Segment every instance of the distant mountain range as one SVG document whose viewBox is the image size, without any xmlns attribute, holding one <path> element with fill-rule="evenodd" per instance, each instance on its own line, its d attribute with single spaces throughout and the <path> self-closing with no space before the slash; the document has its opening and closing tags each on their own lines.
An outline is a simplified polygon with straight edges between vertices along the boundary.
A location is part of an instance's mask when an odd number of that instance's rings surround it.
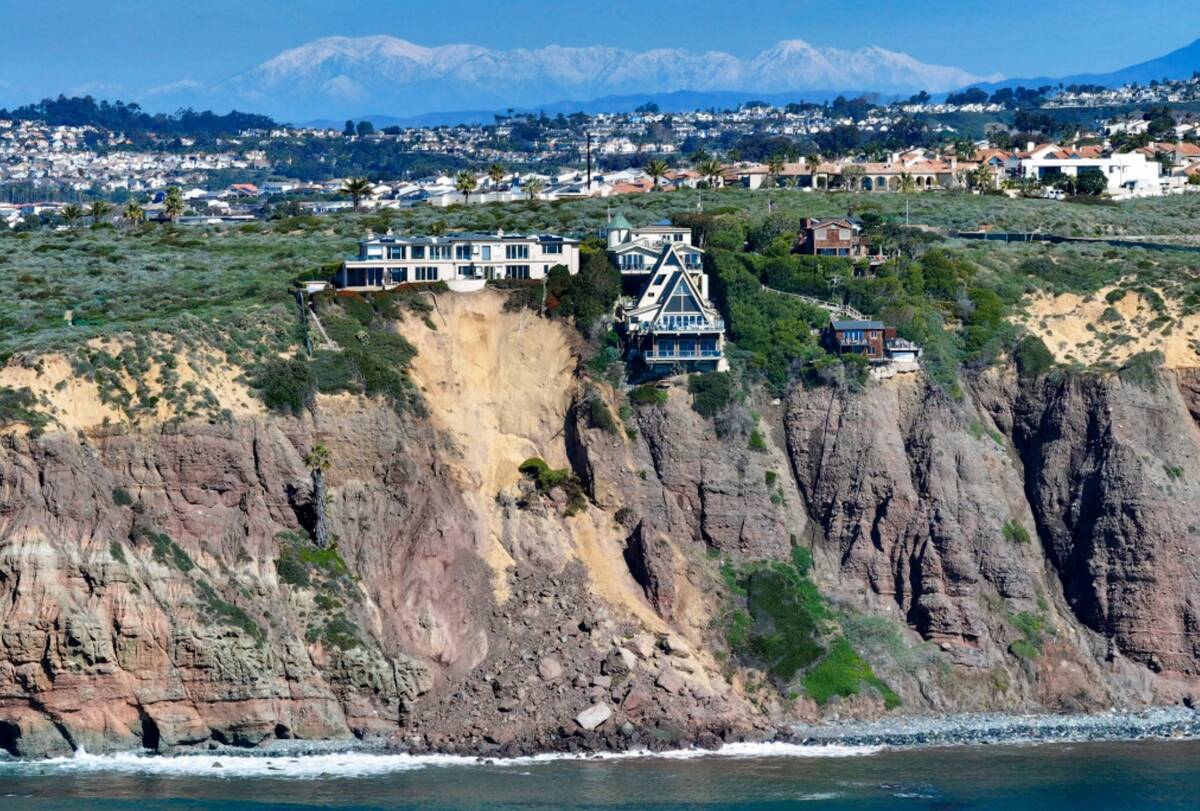
<svg viewBox="0 0 1200 811">
<path fill-rule="evenodd" d="M 979 83 L 979 86 L 989 89 L 1020 86 L 1035 87 L 1046 85 L 1094 84 L 1109 87 L 1116 87 L 1132 83 L 1147 84 L 1153 80 L 1190 78 L 1196 71 L 1200 71 L 1200 38 L 1191 43 L 1160 57 L 1107 73 L 1096 73 L 1078 74 L 1062 77 L 1007 78 L 999 81 Z"/>
<path fill-rule="evenodd" d="M 678 91 L 733 93 L 740 99 L 769 94 L 849 91 L 900 94 L 925 89 L 935 93 L 998 77 L 980 77 L 955 67 L 924 64 L 909 55 L 876 47 L 855 50 L 815 47 L 801 40 L 784 40 L 747 59 L 719 51 L 697 52 L 675 47 L 637 51 L 603 46 L 497 50 L 474 45 L 423 46 L 398 38 L 384 35 L 354 38 L 329 36 L 283 52 L 269 60 L 210 87 L 186 81 L 162 90 L 155 100 L 158 105 L 187 104 L 251 109 L 283 120 L 334 119 L 366 116 L 407 118 L 455 110 L 498 110 L 536 107 L 558 100 L 673 93 Z"/>
</svg>

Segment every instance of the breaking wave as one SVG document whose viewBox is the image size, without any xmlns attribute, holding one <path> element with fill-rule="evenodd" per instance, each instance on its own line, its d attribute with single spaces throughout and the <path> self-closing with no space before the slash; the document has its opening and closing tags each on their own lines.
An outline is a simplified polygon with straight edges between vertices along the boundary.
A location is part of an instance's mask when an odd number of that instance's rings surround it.
<svg viewBox="0 0 1200 811">
<path fill-rule="evenodd" d="M 639 751 L 596 754 L 568 754 L 548 753 L 505 759 L 493 759 L 441 754 L 410 755 L 348 750 L 298 754 L 230 752 L 170 755 L 127 753 L 95 755 L 80 751 L 73 756 L 34 761 L 0 760 L 0 774 L 44 775 L 49 774 L 123 773 L 169 777 L 266 778 L 310 779 L 343 777 L 350 778 L 373 777 L 426 768 L 526 768 L 562 762 L 600 762 L 635 759 L 688 760 L 704 758 L 807 758 L 867 756 L 879 751 L 884 747 L 831 744 L 812 745 L 789 743 L 732 743 L 717 751 L 694 749 L 659 752 Z"/>
</svg>

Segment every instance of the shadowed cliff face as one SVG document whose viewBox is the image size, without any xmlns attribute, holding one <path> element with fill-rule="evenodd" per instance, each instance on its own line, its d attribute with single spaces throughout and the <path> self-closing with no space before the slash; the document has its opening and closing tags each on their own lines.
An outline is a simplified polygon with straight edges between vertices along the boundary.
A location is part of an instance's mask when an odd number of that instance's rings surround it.
<svg viewBox="0 0 1200 811">
<path fill-rule="evenodd" d="M 0 746 L 20 754 L 228 742 L 249 746 L 271 738 L 385 737 L 407 747 L 497 752 L 733 738 L 789 716 L 818 714 L 816 704 L 745 696 L 740 673 L 726 665 L 719 613 L 727 595 L 714 558 L 787 560 L 796 545 L 813 552 L 815 579 L 838 613 L 883 623 L 922 658 L 883 647 L 862 651 L 912 712 L 987 709 L 1076 709 L 1177 701 L 1194 694 L 1200 662 L 1200 431 L 1200 375 L 1184 371 L 1145 387 L 1100 377 L 1020 381 L 1008 371 L 990 370 L 969 380 L 964 402 L 951 402 L 919 377 L 901 377 L 856 393 L 797 389 L 780 403 L 756 402 L 764 444 L 750 449 L 744 419 L 717 437 L 713 421 L 696 414 L 678 381 L 662 403 L 622 411 L 623 396 L 601 383 L 580 384 L 567 328 L 504 309 L 492 293 L 442 299 L 437 332 L 415 320 L 397 325 L 422 349 L 413 374 L 431 410 L 425 418 L 352 397 L 324 398 L 304 417 L 247 416 L 227 424 L 0 438 Z M 330 449 L 327 511 L 336 551 L 316 550 L 310 539 L 315 505 L 305 455 L 318 443 Z M 579 505 L 561 488 L 546 492 L 514 470 L 529 455 L 573 469 L 587 498 Z M 882 703 L 861 698 L 836 705 L 842 715 L 882 713 Z M 574 719 L 594 704 L 609 712 L 593 729 Z"/>
</svg>

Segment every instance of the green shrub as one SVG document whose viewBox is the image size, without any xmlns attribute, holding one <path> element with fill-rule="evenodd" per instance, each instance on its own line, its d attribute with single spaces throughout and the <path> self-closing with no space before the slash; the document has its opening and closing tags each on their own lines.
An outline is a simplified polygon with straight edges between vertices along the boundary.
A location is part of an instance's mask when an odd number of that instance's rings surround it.
<svg viewBox="0 0 1200 811">
<path fill-rule="evenodd" d="M 850 696 L 858 693 L 862 684 L 866 684 L 876 689 L 884 700 L 885 708 L 890 710 L 900 706 L 900 698 L 888 685 L 876 676 L 869 664 L 858 655 L 844 638 L 839 638 L 832 643 L 826 656 L 814 667 L 804 674 L 802 682 L 806 693 L 820 705 L 825 705 L 833 696 Z"/>
<path fill-rule="evenodd" d="M 1014 519 L 1010 519 L 1002 526 L 1002 532 L 1005 539 L 1011 542 L 1021 544 L 1029 544 L 1031 540 L 1029 533 L 1021 524 Z"/>
<path fill-rule="evenodd" d="M 1152 390 L 1157 389 L 1161 381 L 1159 370 L 1164 361 L 1163 353 L 1157 349 L 1138 353 L 1130 357 L 1120 369 L 1118 375 L 1122 381 L 1146 389 Z"/>
<path fill-rule="evenodd" d="M 120 543 L 116 541 L 112 541 L 109 548 L 110 556 L 116 561 L 123 564 L 127 563 L 123 548 Z"/>
<path fill-rule="evenodd" d="M 630 402 L 636 406 L 648 405 L 661 406 L 665 405 L 668 400 L 668 392 L 653 385 L 648 384 L 639 386 L 630 391 L 628 398 Z"/>
<path fill-rule="evenodd" d="M 112 498 L 114 505 L 123 507 L 133 505 L 133 499 L 125 488 L 121 487 L 115 487 L 112 492 Z"/>
<path fill-rule="evenodd" d="M 618 432 L 617 425 L 608 407 L 598 394 L 594 394 L 588 401 L 588 412 L 589 426 L 614 435 Z"/>
<path fill-rule="evenodd" d="M 272 359 L 260 366 L 253 376 L 253 383 L 265 405 L 272 410 L 284 413 L 298 414 L 311 404 L 316 388 L 310 364 L 301 357 L 289 359 Z"/>
<path fill-rule="evenodd" d="M 1024 378 L 1032 378 L 1037 377 L 1049 370 L 1054 364 L 1054 357 L 1039 336 L 1027 335 L 1018 342 L 1012 353 L 1019 375 Z"/>
<path fill-rule="evenodd" d="M 734 399 L 732 375 L 725 372 L 711 372 L 702 374 L 694 374 L 688 377 L 688 389 L 692 397 L 692 409 L 706 417 L 713 417 L 726 408 Z"/>
<path fill-rule="evenodd" d="M 749 449 L 758 452 L 765 452 L 767 448 L 764 436 L 760 429 L 756 428 L 751 431 L 748 443 Z"/>
<path fill-rule="evenodd" d="M 202 612 L 209 621 L 222 623 L 240 629 L 253 638 L 260 645 L 265 641 L 266 635 L 262 627 L 243 609 L 223 599 L 216 592 L 207 582 L 201 580 L 196 582 L 196 587 L 200 594 L 202 605 Z"/>
<path fill-rule="evenodd" d="M 48 417 L 35 410 L 38 401 L 29 388 L 16 389 L 0 385 L 0 428 L 18 424 L 22 424 L 29 427 L 31 434 L 36 435 L 43 431 L 48 422 Z"/>
</svg>

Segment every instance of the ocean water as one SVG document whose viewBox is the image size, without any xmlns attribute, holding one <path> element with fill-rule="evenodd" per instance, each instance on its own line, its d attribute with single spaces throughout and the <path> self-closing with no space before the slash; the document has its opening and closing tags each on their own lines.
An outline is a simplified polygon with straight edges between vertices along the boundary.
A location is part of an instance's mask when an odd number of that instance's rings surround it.
<svg viewBox="0 0 1200 811">
<path fill-rule="evenodd" d="M 165 757 L 126 755 L 99 757 L 81 754 L 73 758 L 33 762 L 0 761 L 0 808 L 5 811 L 107 809 L 301 809 L 325 807 L 347 809 L 786 809 L 1195 809 L 1200 807 L 1200 739 L 1068 742 L 922 747 L 762 744 L 736 745 L 715 754 L 693 752 L 596 758 L 541 756 L 491 763 L 445 756 L 415 757 L 356 752 L 246 757 L 226 754 Z"/>
</svg>

